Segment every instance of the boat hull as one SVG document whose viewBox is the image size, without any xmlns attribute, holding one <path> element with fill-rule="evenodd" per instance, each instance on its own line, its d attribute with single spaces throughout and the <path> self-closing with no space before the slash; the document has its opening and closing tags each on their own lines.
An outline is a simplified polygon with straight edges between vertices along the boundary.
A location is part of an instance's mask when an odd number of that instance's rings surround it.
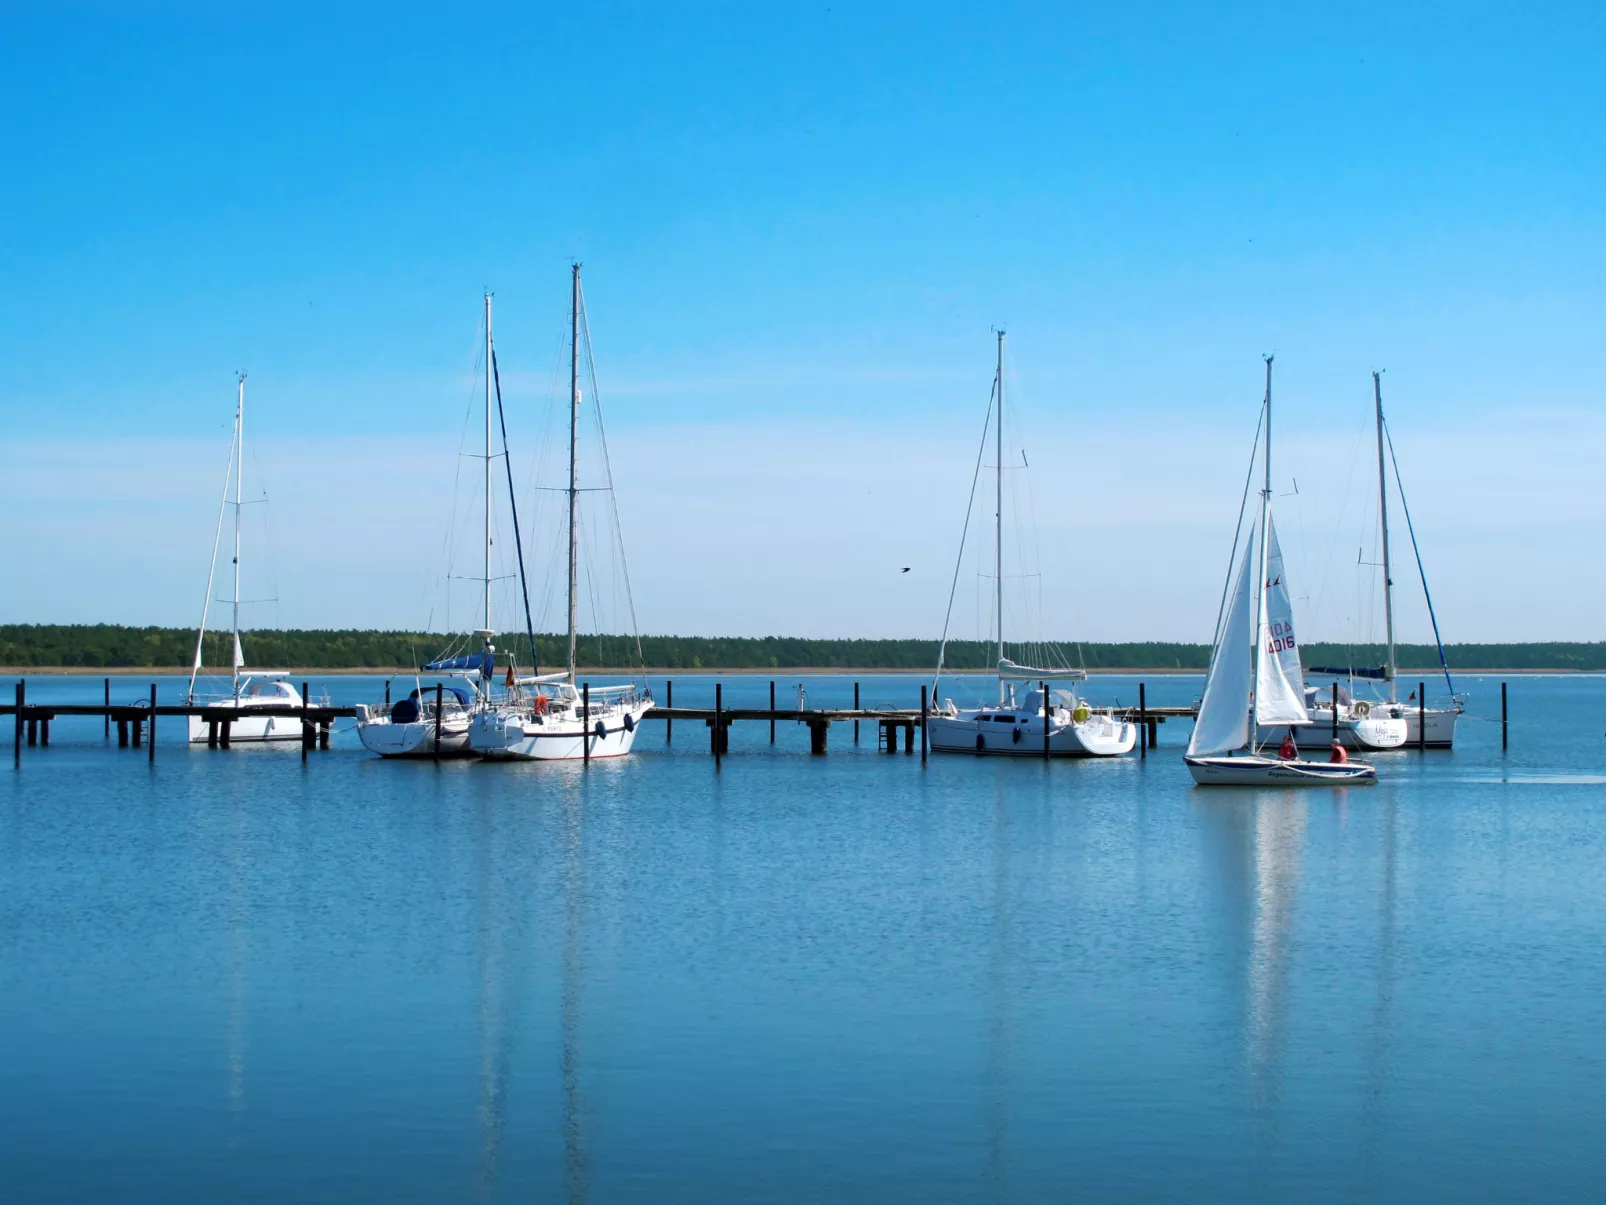
<svg viewBox="0 0 1606 1205">
<path fill-rule="evenodd" d="M 1363 762 L 1331 763 L 1304 761 L 1286 761 L 1255 756 L 1229 757 L 1188 757 L 1184 759 L 1197 785 L 1206 786 L 1288 787 L 1350 785 L 1374 784 L 1377 776 L 1375 767 Z"/>
<path fill-rule="evenodd" d="M 961 713 L 957 716 L 929 716 L 927 722 L 929 748 L 936 752 L 992 756 L 1044 757 L 1044 730 L 1042 716 L 1020 716 L 1015 723 L 999 723 L 988 713 L 971 714 Z M 1119 756 L 1132 751 L 1137 739 L 1137 725 L 1096 713 L 1084 721 L 1054 722 L 1048 735 L 1049 757 L 1100 757 Z"/>
<path fill-rule="evenodd" d="M 229 726 L 229 743 L 266 743 L 299 741 L 303 735 L 299 709 L 287 707 L 284 715 L 247 715 L 234 719 Z M 209 721 L 202 716 L 192 715 L 188 717 L 188 738 L 190 743 L 209 744 Z"/>
<path fill-rule="evenodd" d="M 1337 725 L 1336 738 L 1344 748 L 1352 750 L 1379 751 L 1399 748 L 1408 743 L 1408 727 L 1405 720 L 1375 713 L 1365 717 L 1341 718 Z M 1296 745 L 1303 749 L 1315 748 L 1328 749 L 1335 737 L 1330 710 L 1324 713 L 1313 711 L 1311 724 L 1295 727 Z"/>
<path fill-rule="evenodd" d="M 410 723 L 398 723 L 386 717 L 359 722 L 357 728 L 359 737 L 365 749 L 382 757 L 395 758 L 433 758 L 437 755 L 434 720 L 426 719 Z M 473 755 L 469 745 L 469 719 L 463 716 L 457 723 L 448 718 L 441 731 L 438 757 L 461 757 Z"/>
<path fill-rule="evenodd" d="M 620 757 L 630 754 L 641 718 L 653 707 L 651 701 L 641 701 L 627 707 L 611 708 L 592 719 L 589 732 L 577 716 L 538 716 L 528 712 L 488 711 L 477 714 L 469 724 L 468 741 L 471 752 L 489 760 L 561 761 Z"/>
</svg>

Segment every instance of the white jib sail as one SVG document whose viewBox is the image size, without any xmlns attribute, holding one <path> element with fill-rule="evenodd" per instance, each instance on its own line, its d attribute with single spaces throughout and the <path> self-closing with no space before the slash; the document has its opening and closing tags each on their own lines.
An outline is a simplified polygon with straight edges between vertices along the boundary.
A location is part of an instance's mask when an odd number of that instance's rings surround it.
<svg viewBox="0 0 1606 1205">
<path fill-rule="evenodd" d="M 244 668 L 245 662 L 241 645 L 237 632 L 234 637 L 233 667 L 236 669 Z"/>
<path fill-rule="evenodd" d="M 1256 721 L 1263 726 L 1311 723 L 1304 702 L 1304 685 L 1284 562 L 1274 525 L 1268 516 L 1268 551 L 1264 602 L 1260 635 L 1262 654 L 1260 658 L 1255 704 Z"/>
<path fill-rule="evenodd" d="M 1259 567 L 1252 533 L 1244 550 L 1241 569 L 1211 661 L 1201 702 L 1187 751 L 1190 756 L 1208 756 L 1241 749 L 1249 743 L 1249 713 L 1253 657 L 1253 616 L 1254 582 Z"/>
</svg>

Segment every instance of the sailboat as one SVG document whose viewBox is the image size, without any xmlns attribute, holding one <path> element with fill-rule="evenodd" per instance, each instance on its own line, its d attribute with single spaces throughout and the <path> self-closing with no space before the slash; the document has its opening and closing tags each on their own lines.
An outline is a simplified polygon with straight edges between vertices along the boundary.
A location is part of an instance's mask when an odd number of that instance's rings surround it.
<svg viewBox="0 0 1606 1205">
<path fill-rule="evenodd" d="M 926 718 L 930 747 L 937 752 L 961 752 L 984 755 L 1041 757 L 1046 755 L 1062 757 L 1116 756 L 1130 752 L 1136 745 L 1137 726 L 1106 711 L 1095 711 L 1079 698 L 1074 689 L 1050 690 L 1048 683 L 1086 680 L 1086 670 L 1062 665 L 1054 668 L 1018 664 L 1006 656 L 1003 593 L 1004 352 L 1005 332 L 997 331 L 997 361 L 991 401 L 996 456 L 994 578 L 997 633 L 998 704 L 961 709 L 947 698 Z M 942 673 L 947 637 L 946 624 L 932 694 Z M 1025 688 L 1018 697 L 1017 684 Z"/>
<path fill-rule="evenodd" d="M 1309 725 L 1287 573 L 1272 516 L 1271 473 L 1271 356 L 1266 357 L 1264 480 L 1258 525 L 1246 541 L 1218 629 L 1206 683 L 1184 760 L 1198 785 L 1289 786 L 1375 782 L 1376 768 L 1364 762 L 1320 762 L 1261 755 L 1259 751 L 1259 729 Z"/>
<path fill-rule="evenodd" d="M 567 661 L 563 671 L 512 678 L 509 697 L 502 705 L 480 711 L 470 720 L 469 747 L 485 759 L 574 760 L 625 756 L 631 751 L 640 720 L 654 706 L 650 692 L 631 683 L 593 688 L 577 684 L 577 647 L 579 588 L 579 533 L 577 457 L 579 408 L 581 404 L 579 377 L 581 328 L 584 316 L 579 263 L 571 271 L 569 438 L 567 500 L 568 529 L 567 588 Z"/>
<path fill-rule="evenodd" d="M 237 404 L 228 462 L 187 697 L 188 702 L 215 708 L 271 709 L 288 713 L 244 715 L 230 722 L 230 742 L 300 741 L 302 734 L 300 718 L 296 713 L 303 705 L 302 697 L 289 680 L 288 671 L 246 671 L 240 631 L 240 595 L 242 536 L 244 415 L 245 373 L 240 374 L 237 384 Z M 232 680 L 229 694 L 197 699 L 196 682 L 203 665 L 203 650 L 224 516 L 233 507 Z M 200 715 L 188 716 L 188 738 L 191 743 L 207 743 L 211 722 Z M 232 503 L 228 500 L 231 484 L 234 495 Z"/>
<path fill-rule="evenodd" d="M 1313 699 L 1318 712 L 1326 712 L 1328 727 L 1333 727 L 1333 693 L 1337 693 L 1339 739 L 1363 748 L 1364 735 L 1382 721 L 1401 728 L 1399 745 L 1451 748 L 1457 720 L 1464 710 L 1464 701 L 1455 693 L 1421 557 L 1395 461 L 1395 477 L 1407 523 L 1439 655 L 1441 670 L 1452 701 L 1449 707 L 1427 708 L 1424 700 L 1399 701 L 1393 603 L 1393 587 L 1388 518 L 1388 497 L 1385 449 L 1392 459 L 1393 448 L 1384 417 L 1379 370 L 1372 373 L 1373 384 L 1386 641 L 1385 665 L 1377 668 L 1340 667 L 1314 667 L 1311 672 L 1346 676 L 1350 681 L 1350 697 L 1345 699 L 1343 686 L 1329 688 L 1326 699 Z M 1386 683 L 1386 699 L 1355 698 L 1355 681 Z M 1314 727 L 1320 729 L 1323 722 L 1318 713 Z M 1314 736 L 1308 729 L 1300 743 Z"/>
<path fill-rule="evenodd" d="M 495 659 L 491 610 L 492 492 L 491 488 L 493 391 L 499 409 L 500 401 L 494 348 L 492 294 L 484 294 L 485 361 L 484 466 L 484 554 L 482 627 L 475 632 L 483 647 L 477 652 L 439 658 L 421 667 L 421 672 L 456 678 L 460 684 L 427 685 L 419 678 L 408 695 L 387 708 L 364 705 L 357 706 L 357 730 L 365 749 L 385 757 L 470 756 L 469 730 L 472 716 L 489 704 Z"/>
</svg>

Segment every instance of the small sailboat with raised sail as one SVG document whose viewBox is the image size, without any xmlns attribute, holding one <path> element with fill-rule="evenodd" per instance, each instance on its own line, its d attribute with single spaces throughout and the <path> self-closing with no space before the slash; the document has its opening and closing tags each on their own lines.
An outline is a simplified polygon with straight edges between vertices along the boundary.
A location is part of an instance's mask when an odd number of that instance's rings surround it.
<svg viewBox="0 0 1606 1205">
<path fill-rule="evenodd" d="M 1130 752 L 1136 745 L 1137 727 L 1106 710 L 1093 710 L 1074 689 L 1052 689 L 1050 683 L 1086 680 L 1086 669 L 1064 665 L 1024 666 L 1006 656 L 1005 632 L 1003 535 L 1004 411 L 1004 331 L 998 331 L 996 368 L 990 407 L 995 449 L 995 533 L 993 573 L 998 685 L 997 704 L 962 709 L 946 698 L 927 718 L 927 731 L 933 751 L 1005 756 L 1091 757 L 1117 756 Z M 932 694 L 941 680 L 947 644 L 946 622 Z M 951 622 L 953 597 L 951 592 L 948 617 Z"/>
<path fill-rule="evenodd" d="M 577 682 L 579 595 L 579 495 L 577 451 L 580 404 L 580 346 L 585 327 L 579 263 L 571 269 L 569 419 L 567 505 L 567 647 L 565 668 L 558 672 L 511 678 L 507 700 L 474 714 L 469 727 L 469 747 L 483 758 L 512 760 L 576 760 L 624 756 L 631 751 L 641 717 L 654 706 L 650 691 L 633 683 L 592 687 Z"/>
<path fill-rule="evenodd" d="M 1266 391 L 1263 405 L 1264 475 L 1259 521 L 1246 540 L 1218 626 L 1209 670 L 1185 761 L 1198 785 L 1288 786 L 1375 782 L 1376 768 L 1364 762 L 1320 762 L 1260 754 L 1260 730 L 1309 725 L 1287 573 L 1273 520 L 1271 486 L 1271 356 L 1266 357 Z"/>
<path fill-rule="evenodd" d="M 237 404 L 229 457 L 187 696 L 188 702 L 215 708 L 251 709 L 254 713 L 229 721 L 230 742 L 299 741 L 303 735 L 298 710 L 304 705 L 300 692 L 290 683 L 288 671 L 247 671 L 240 630 L 242 541 L 243 477 L 245 373 L 238 375 Z M 231 688 L 228 693 L 198 698 L 195 685 L 203 667 L 203 651 L 224 517 L 232 506 L 233 515 Z M 188 716 L 188 738 L 191 743 L 206 743 L 209 738 L 210 721 L 200 715 Z"/>
<path fill-rule="evenodd" d="M 1423 564 L 1382 407 L 1380 370 L 1373 372 L 1381 559 L 1386 640 L 1384 664 L 1380 667 L 1313 667 L 1311 672 L 1341 676 L 1349 680 L 1348 700 L 1343 685 L 1330 686 L 1323 697 L 1316 697 L 1313 729 L 1333 728 L 1334 699 L 1337 695 L 1339 739 L 1358 747 L 1386 748 L 1395 746 L 1452 748 L 1457 720 L 1464 710 L 1464 700 L 1455 692 Z M 1389 524 L 1387 463 L 1384 452 L 1393 463 L 1395 481 L 1410 536 L 1450 704 L 1430 708 L 1413 694 L 1403 703 L 1398 696 L 1392 566 Z M 1380 720 L 1401 728 L 1400 739 L 1392 744 L 1366 744 L 1368 734 L 1376 729 Z M 1386 698 L 1359 698 L 1358 684 L 1386 683 Z M 1315 733 L 1306 729 L 1300 744 L 1312 740 Z"/>
</svg>

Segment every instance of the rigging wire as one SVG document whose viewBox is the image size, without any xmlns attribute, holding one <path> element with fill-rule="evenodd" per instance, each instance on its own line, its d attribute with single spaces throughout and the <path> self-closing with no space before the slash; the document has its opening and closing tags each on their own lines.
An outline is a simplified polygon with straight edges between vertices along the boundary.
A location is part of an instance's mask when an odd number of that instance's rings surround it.
<svg viewBox="0 0 1606 1205">
<path fill-rule="evenodd" d="M 999 374 L 995 372 L 973 476 L 950 595 L 946 612 L 938 660 L 932 683 L 932 693 L 935 698 L 937 685 L 941 678 L 948 641 L 949 628 L 959 575 L 963 565 L 969 525 L 973 511 L 980 470 L 985 456 L 987 439 L 1000 384 Z"/>
<path fill-rule="evenodd" d="M 1453 698 L 1454 689 L 1434 606 L 1432 601 L 1418 544 L 1395 454 L 1391 431 L 1385 418 L 1383 422 L 1384 433 L 1395 475 L 1396 487 L 1399 493 L 1403 512 L 1405 516 L 1434 633 L 1442 671 Z"/>
</svg>

